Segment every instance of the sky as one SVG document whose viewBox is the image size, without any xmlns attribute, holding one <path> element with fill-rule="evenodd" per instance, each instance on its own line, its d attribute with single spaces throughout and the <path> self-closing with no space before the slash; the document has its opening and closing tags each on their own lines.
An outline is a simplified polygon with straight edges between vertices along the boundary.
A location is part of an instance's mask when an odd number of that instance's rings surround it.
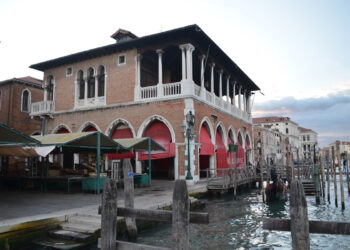
<svg viewBox="0 0 350 250">
<path fill-rule="evenodd" d="M 30 69 L 29 65 L 81 51 L 114 43 L 110 36 L 119 28 L 128 29 L 139 37 L 192 24 L 196 24 L 220 46 L 260 88 L 262 92 L 255 92 L 253 112 L 254 117 L 273 115 L 289 117 L 303 127 L 312 129 L 318 133 L 320 146 L 324 146 L 335 140 L 350 140 L 350 31 L 350 1 L 346 0 L 247 0 L 211 1 L 207 0 L 195 1 L 188 0 L 166 1 L 136 1 L 130 0 L 126 1 L 52 0 L 1 0 L 0 5 L 0 80 L 4 80 L 28 75 L 42 79 L 42 72 Z"/>
</svg>

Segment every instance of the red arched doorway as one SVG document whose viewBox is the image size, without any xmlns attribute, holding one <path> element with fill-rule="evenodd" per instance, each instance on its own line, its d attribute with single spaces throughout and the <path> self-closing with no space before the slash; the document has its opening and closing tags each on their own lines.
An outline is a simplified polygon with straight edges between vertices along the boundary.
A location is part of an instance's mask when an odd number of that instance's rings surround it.
<svg viewBox="0 0 350 250">
<path fill-rule="evenodd" d="M 162 122 L 157 120 L 150 123 L 143 133 L 143 137 L 149 137 L 158 143 L 165 148 L 165 151 L 155 151 L 151 152 L 151 174 L 152 178 L 165 179 L 174 179 L 174 167 L 175 147 L 175 143 L 172 142 L 171 134 L 167 126 Z M 138 160 L 143 161 L 142 165 L 144 169 L 145 167 L 148 173 L 148 152 L 140 152 L 139 155 Z"/>
<path fill-rule="evenodd" d="M 83 129 L 83 132 L 93 132 L 98 131 L 94 126 L 90 125 L 89 125 Z"/>
<path fill-rule="evenodd" d="M 114 139 L 122 139 L 133 138 L 133 134 L 130 128 L 125 124 L 121 124 L 123 123 L 119 124 L 112 130 L 111 138 Z M 108 154 L 108 159 L 111 160 L 115 160 L 129 158 L 134 158 L 135 154 L 134 152 L 127 152 L 129 153 L 119 154 Z"/>
<path fill-rule="evenodd" d="M 200 145 L 201 143 L 199 159 L 200 171 L 200 177 L 202 178 L 207 177 L 208 172 L 205 170 L 209 169 L 210 165 L 210 157 L 214 155 L 215 152 L 213 143 L 212 143 L 209 130 L 207 123 L 203 123 L 203 124 L 200 130 Z"/>
<path fill-rule="evenodd" d="M 56 132 L 56 134 L 61 134 L 70 133 L 68 129 L 64 127 L 59 128 Z"/>
<path fill-rule="evenodd" d="M 234 168 L 235 166 L 235 153 L 231 152 L 233 153 L 228 152 L 227 154 L 228 162 L 228 167 L 230 168 Z M 229 130 L 228 137 L 227 142 L 228 140 L 228 145 L 231 144 L 235 144 L 234 135 L 232 130 Z"/>
<path fill-rule="evenodd" d="M 223 173 L 225 172 L 218 170 L 220 169 L 224 169 L 228 167 L 227 158 L 227 152 L 224 144 L 223 133 L 221 126 L 220 128 L 219 126 L 216 132 L 216 147 L 217 145 L 216 157 L 217 173 L 219 175 L 225 174 Z"/>
<path fill-rule="evenodd" d="M 238 167 L 246 165 L 245 164 L 245 152 L 242 146 L 243 142 L 242 136 L 240 132 L 238 132 L 237 141 L 238 146 L 237 161 L 237 165 Z"/>
</svg>

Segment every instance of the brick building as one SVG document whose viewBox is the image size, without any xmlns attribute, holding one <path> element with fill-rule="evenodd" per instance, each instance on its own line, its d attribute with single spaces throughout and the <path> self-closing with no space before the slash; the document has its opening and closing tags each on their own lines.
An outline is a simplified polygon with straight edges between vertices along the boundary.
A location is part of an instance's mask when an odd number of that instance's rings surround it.
<svg viewBox="0 0 350 250">
<path fill-rule="evenodd" d="M 191 174 L 196 182 L 201 176 L 200 171 L 209 168 L 227 168 L 229 156 L 227 152 L 228 144 L 239 143 L 238 165 L 253 161 L 252 142 L 251 94 L 260 88 L 196 25 L 192 25 L 143 37 L 139 37 L 128 31 L 120 29 L 111 36 L 116 42 L 109 45 L 35 64 L 31 68 L 43 71 L 45 85 L 44 102 L 33 103 L 31 115 L 35 117 L 45 117 L 45 133 L 61 133 L 98 130 L 112 138 L 150 137 L 162 145 L 167 151 L 152 153 L 152 177 L 176 179 L 186 177 L 189 151 L 190 157 Z M 128 155 L 135 158 L 136 173 L 147 171 L 147 157 L 141 153 Z M 195 118 L 193 134 L 188 144 L 184 132 L 189 125 L 186 121 L 186 115 L 191 111 Z M 121 156 L 110 156 L 111 161 Z"/>
<path fill-rule="evenodd" d="M 40 134 L 41 130 L 41 125 L 40 121 L 31 119 L 29 114 L 31 110 L 31 103 L 41 101 L 43 97 L 43 83 L 41 80 L 28 76 L 27 77 L 17 78 L 6 80 L 0 82 L 0 123 L 4 124 L 27 135 L 35 135 Z"/>
</svg>

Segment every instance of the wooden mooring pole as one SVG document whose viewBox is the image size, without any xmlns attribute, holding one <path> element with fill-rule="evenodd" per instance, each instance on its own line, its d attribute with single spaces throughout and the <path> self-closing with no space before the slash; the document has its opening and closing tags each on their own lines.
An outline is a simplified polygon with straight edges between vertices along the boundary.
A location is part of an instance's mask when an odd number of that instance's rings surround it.
<svg viewBox="0 0 350 250">
<path fill-rule="evenodd" d="M 338 141 L 336 142 L 337 152 L 338 159 L 339 175 L 340 181 L 341 197 L 341 206 L 342 210 L 345 210 L 344 193 L 344 187 L 343 183 L 342 168 L 340 152 L 340 141 Z"/>
<path fill-rule="evenodd" d="M 321 155 L 320 155 L 319 159 L 319 163 L 321 168 L 321 175 L 322 191 L 322 195 L 324 199 L 325 197 L 325 180 L 324 167 Z"/>
<path fill-rule="evenodd" d="M 299 148 L 297 148 L 297 172 L 298 180 L 300 180 L 300 167 L 299 152 Z"/>
<path fill-rule="evenodd" d="M 335 206 L 338 207 L 337 192 L 337 183 L 336 172 L 335 159 L 335 155 L 334 148 L 332 145 L 332 168 L 333 174 L 334 188 L 335 202 Z"/>
<path fill-rule="evenodd" d="M 172 223 L 174 242 L 174 249 L 189 249 L 189 199 L 185 180 L 175 181 L 175 185 L 173 195 L 173 210 Z"/>
<path fill-rule="evenodd" d="M 326 175 L 327 181 L 327 197 L 329 205 L 331 203 L 330 196 L 330 179 L 329 170 L 330 166 L 329 161 L 329 154 L 327 158 L 326 157 L 327 173 L 327 177 Z"/>
<path fill-rule="evenodd" d="M 348 194 L 350 197 L 350 184 L 349 169 L 349 161 L 347 152 L 345 152 L 346 168 L 347 182 L 348 190 Z"/>
<path fill-rule="evenodd" d="M 236 199 L 237 191 L 237 183 L 238 175 L 237 156 L 237 152 L 234 152 L 235 161 L 234 174 L 234 199 Z"/>
<path fill-rule="evenodd" d="M 134 208 L 134 175 L 130 159 L 123 159 L 122 162 L 124 181 L 124 195 L 125 207 L 128 208 Z M 127 231 L 128 238 L 132 241 L 136 240 L 137 236 L 137 232 L 136 219 L 134 218 L 126 217 L 125 219 Z"/>
<path fill-rule="evenodd" d="M 296 180 L 298 181 L 293 180 L 291 184 L 290 205 L 291 226 L 292 246 L 293 249 L 310 249 L 309 229 L 308 218 L 307 205 L 304 192 L 303 186 L 300 180 Z"/>
<path fill-rule="evenodd" d="M 107 179 L 104 185 L 104 189 L 102 194 L 101 217 L 101 250 L 116 250 L 117 221 L 117 179 Z"/>
</svg>

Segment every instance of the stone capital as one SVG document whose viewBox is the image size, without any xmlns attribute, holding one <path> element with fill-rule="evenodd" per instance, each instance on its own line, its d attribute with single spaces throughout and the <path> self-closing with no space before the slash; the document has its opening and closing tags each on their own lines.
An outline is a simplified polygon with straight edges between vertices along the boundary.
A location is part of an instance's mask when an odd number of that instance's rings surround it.
<svg viewBox="0 0 350 250">
<path fill-rule="evenodd" d="M 158 55 L 161 55 L 165 52 L 161 49 L 157 49 L 156 52 Z"/>
<path fill-rule="evenodd" d="M 213 62 L 208 65 L 212 68 L 216 67 L 215 66 L 215 63 Z"/>
<path fill-rule="evenodd" d="M 142 59 L 142 55 L 141 54 L 137 54 L 135 57 L 136 62 L 137 61 L 140 61 Z"/>
<path fill-rule="evenodd" d="M 207 56 L 203 54 L 198 57 L 200 60 L 204 60 L 206 57 Z"/>
</svg>

